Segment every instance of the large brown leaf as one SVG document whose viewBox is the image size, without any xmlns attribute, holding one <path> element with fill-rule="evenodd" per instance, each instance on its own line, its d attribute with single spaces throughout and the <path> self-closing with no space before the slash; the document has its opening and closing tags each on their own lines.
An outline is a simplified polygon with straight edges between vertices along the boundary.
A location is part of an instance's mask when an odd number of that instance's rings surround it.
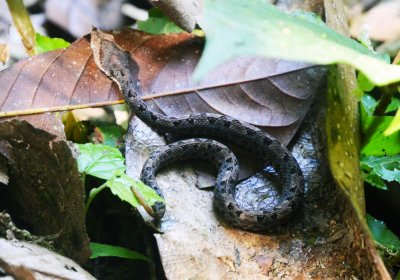
<svg viewBox="0 0 400 280">
<path fill-rule="evenodd" d="M 139 79 L 144 89 L 143 98 L 149 99 L 153 109 L 172 116 L 183 116 L 195 112 L 210 112 L 224 114 L 252 124 L 264 127 L 286 144 L 299 125 L 310 105 L 312 97 L 319 85 L 323 72 L 307 64 L 256 58 L 241 58 L 226 64 L 211 73 L 199 84 L 192 83 L 190 77 L 201 54 L 203 41 L 186 33 L 155 36 L 132 30 L 125 30 L 114 34 L 117 43 L 132 54 L 133 59 L 139 64 Z M 104 75 L 95 66 L 89 45 L 89 38 L 84 37 L 71 45 L 68 49 L 51 52 L 18 63 L 11 68 L 0 73 L 0 108 L 4 115 L 29 113 L 31 109 L 54 111 L 90 106 L 98 106 L 122 102 L 122 98 L 116 86 Z"/>
</svg>

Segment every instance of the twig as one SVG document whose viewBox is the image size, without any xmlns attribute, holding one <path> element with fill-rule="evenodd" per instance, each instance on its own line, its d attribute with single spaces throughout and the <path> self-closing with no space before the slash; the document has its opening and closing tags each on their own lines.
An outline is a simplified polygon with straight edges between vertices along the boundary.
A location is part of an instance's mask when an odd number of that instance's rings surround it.
<svg viewBox="0 0 400 280">
<path fill-rule="evenodd" d="M 381 88 L 382 94 L 376 107 L 373 113 L 373 115 L 377 116 L 381 116 L 385 115 L 385 113 L 391 101 L 394 94 L 397 90 L 397 88 L 399 85 L 399 83 L 395 83 L 387 86 L 385 86 Z"/>
</svg>

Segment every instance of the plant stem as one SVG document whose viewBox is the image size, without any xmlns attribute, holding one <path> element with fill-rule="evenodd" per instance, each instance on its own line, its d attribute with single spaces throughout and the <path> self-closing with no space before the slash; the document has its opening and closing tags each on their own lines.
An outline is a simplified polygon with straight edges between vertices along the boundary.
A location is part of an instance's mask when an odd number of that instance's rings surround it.
<svg viewBox="0 0 400 280">
<path fill-rule="evenodd" d="M 106 182 L 99 187 L 97 188 L 94 188 L 90 191 L 88 199 L 85 206 L 85 212 L 87 212 L 93 199 L 95 198 L 97 194 L 101 192 L 106 186 L 107 188 L 107 182 Z"/>
<path fill-rule="evenodd" d="M 136 190 L 134 186 L 131 186 L 131 190 L 133 194 L 138 201 L 149 215 L 153 217 L 155 217 L 155 214 L 153 210 L 146 202 L 144 198 L 139 191 Z"/>
<path fill-rule="evenodd" d="M 397 90 L 397 89 L 399 85 L 398 83 L 394 83 L 387 86 L 385 86 L 381 88 L 382 92 L 382 95 L 373 113 L 373 115 L 377 116 L 381 116 L 385 115 L 386 110 L 390 103 L 391 103 L 392 97 Z"/>
<path fill-rule="evenodd" d="M 7 4 L 15 26 L 19 33 L 24 46 L 27 53 L 31 56 L 35 54 L 35 31 L 29 16 L 27 9 L 26 9 L 22 0 L 6 0 Z"/>
</svg>

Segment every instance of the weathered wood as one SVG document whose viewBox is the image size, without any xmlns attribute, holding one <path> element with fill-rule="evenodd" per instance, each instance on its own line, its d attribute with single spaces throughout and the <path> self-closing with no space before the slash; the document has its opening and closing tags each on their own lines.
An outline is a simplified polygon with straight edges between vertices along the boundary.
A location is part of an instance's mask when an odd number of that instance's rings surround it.
<svg viewBox="0 0 400 280">
<path fill-rule="evenodd" d="M 80 263 L 85 263 L 90 256 L 89 241 L 86 233 L 84 203 L 84 187 L 77 168 L 76 160 L 73 154 L 73 148 L 65 139 L 62 123 L 53 113 L 34 116 L 25 117 L 26 121 L 21 119 L 5 120 L 0 121 L 0 159 L 6 169 L 9 180 L 8 184 L 0 187 L 0 202 L 1 208 L 6 210 L 11 215 L 13 220 L 22 228 L 29 229 L 32 234 L 46 238 L 53 243 L 55 248 L 69 257 Z"/>
</svg>

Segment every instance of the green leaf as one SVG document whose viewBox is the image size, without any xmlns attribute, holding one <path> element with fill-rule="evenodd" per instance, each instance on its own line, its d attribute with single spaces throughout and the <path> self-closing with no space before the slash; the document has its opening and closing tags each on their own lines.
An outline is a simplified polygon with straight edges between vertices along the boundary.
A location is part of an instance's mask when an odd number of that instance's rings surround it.
<svg viewBox="0 0 400 280">
<path fill-rule="evenodd" d="M 79 150 L 80 154 L 77 160 L 78 164 L 78 168 L 81 173 L 88 174 L 100 178 L 107 180 L 113 178 L 115 172 L 125 172 L 124 158 L 119 150 L 116 148 L 104 145 L 87 143 L 88 144 L 76 144 Z"/>
<path fill-rule="evenodd" d="M 363 179 L 371 185 L 376 187 L 380 189 L 387 190 L 387 187 L 385 181 L 380 178 L 376 173 L 364 172 L 366 171 L 362 170 Z"/>
<path fill-rule="evenodd" d="M 364 135 L 364 139 L 363 144 L 361 150 L 361 154 L 368 156 L 391 155 L 395 155 L 400 153 L 400 134 L 396 133 L 385 137 L 384 131 L 388 128 L 389 124 L 393 121 L 393 117 L 387 116 L 371 116 L 367 121 L 367 122 L 362 124 L 363 128 Z"/>
<path fill-rule="evenodd" d="M 392 97 L 391 103 L 389 105 L 386 111 L 386 113 L 393 112 L 397 110 L 399 107 L 400 109 L 400 99 L 395 97 Z"/>
<path fill-rule="evenodd" d="M 92 252 L 90 259 L 93 259 L 99 257 L 116 257 L 134 260 L 138 260 L 149 261 L 149 258 L 139 253 L 122 247 L 90 242 L 90 248 Z"/>
<path fill-rule="evenodd" d="M 376 85 L 369 80 L 364 74 L 360 72 L 357 77 L 357 80 L 358 86 L 361 90 L 365 92 L 369 92 L 374 89 Z"/>
<path fill-rule="evenodd" d="M 384 247 L 389 250 L 396 251 L 400 251 L 400 239 L 388 228 L 387 227 L 384 222 L 376 219 L 370 215 L 366 214 L 366 221 L 375 241 Z"/>
<path fill-rule="evenodd" d="M 385 183 L 379 181 L 378 177 L 389 182 L 396 181 L 400 183 L 400 155 L 396 155 L 394 156 L 386 156 L 378 157 L 372 156 L 366 157 L 368 156 L 363 156 L 360 161 L 362 170 L 366 177 L 367 181 L 376 186 L 382 188 L 386 188 L 381 186 Z"/>
<path fill-rule="evenodd" d="M 135 180 L 125 174 L 121 174 L 113 178 L 106 183 L 110 189 L 113 194 L 117 196 L 123 201 L 127 202 L 134 207 L 139 206 L 139 202 L 132 192 L 131 187 L 135 188 L 136 191 L 140 193 L 146 203 L 151 207 L 155 202 L 160 201 L 165 202 L 154 190 L 143 183 L 143 182 Z"/>
<path fill-rule="evenodd" d="M 396 115 L 395 116 L 390 124 L 384 132 L 384 135 L 387 136 L 391 136 L 397 132 L 397 135 L 400 129 L 400 109 L 397 109 Z"/>
<path fill-rule="evenodd" d="M 378 156 L 393 155 L 400 154 L 400 133 L 395 133 L 391 135 L 386 136 L 384 132 L 393 121 L 394 117 L 390 116 L 374 116 L 373 112 L 377 104 L 374 98 L 369 95 L 364 95 L 361 99 L 361 125 L 363 133 L 363 143 L 361 147 L 361 154 L 367 156 Z"/>
<path fill-rule="evenodd" d="M 116 124 L 104 123 L 95 123 L 96 128 L 95 129 L 95 135 L 96 141 L 98 141 L 105 145 L 113 147 L 119 147 L 123 142 L 122 138 L 125 132 L 125 130 L 120 126 Z"/>
<path fill-rule="evenodd" d="M 35 53 L 38 54 L 54 50 L 63 48 L 67 48 L 70 44 L 70 43 L 60 38 L 52 38 L 36 33 L 35 38 L 36 44 L 35 49 Z"/>
<path fill-rule="evenodd" d="M 361 111 L 367 113 L 362 117 L 366 118 L 362 121 L 365 123 L 368 122 L 368 118 L 373 115 L 374 110 L 377 105 L 377 101 L 371 96 L 367 94 L 366 94 L 362 96 L 361 101 Z"/>
<path fill-rule="evenodd" d="M 164 15 L 160 9 L 156 8 L 152 8 L 149 12 L 149 18 L 145 21 L 138 21 L 138 29 L 146 32 L 154 34 L 171 33 L 177 33 L 186 32 L 183 30 L 174 23 L 166 16 Z"/>
<path fill-rule="evenodd" d="M 379 55 L 369 50 L 359 43 L 338 33 L 324 25 L 285 13 L 263 0 L 254 0 L 250 1 L 234 0 L 219 1 L 215 0 L 205 0 L 203 12 L 199 22 L 205 31 L 207 38 L 204 52 L 193 76 L 196 81 L 216 66 L 229 59 L 239 56 L 252 56 L 256 55 L 284 59 L 305 61 L 311 63 L 322 64 L 343 63 L 348 64 L 358 69 L 366 75 L 368 79 L 377 85 L 385 85 L 400 80 L 400 66 L 387 64 Z"/>
</svg>

